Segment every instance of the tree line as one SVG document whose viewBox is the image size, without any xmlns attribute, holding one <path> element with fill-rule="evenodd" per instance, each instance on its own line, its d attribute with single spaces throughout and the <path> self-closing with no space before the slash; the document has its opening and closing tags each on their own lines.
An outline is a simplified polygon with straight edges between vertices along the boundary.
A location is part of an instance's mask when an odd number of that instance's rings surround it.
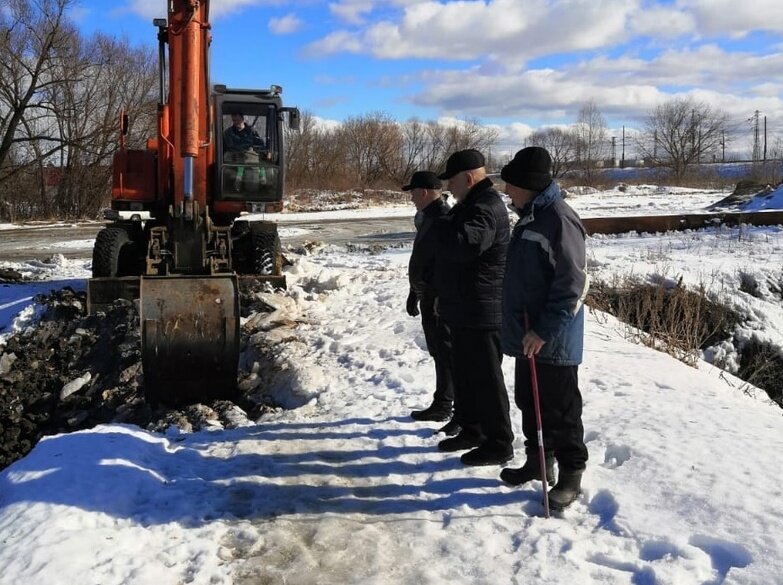
<svg viewBox="0 0 783 585">
<path fill-rule="evenodd" d="M 399 189 L 416 170 L 427 169 L 436 171 L 444 170 L 447 157 L 456 150 L 474 148 L 486 153 L 492 150 L 498 138 L 497 130 L 481 125 L 478 121 L 468 120 L 456 125 L 446 125 L 433 121 L 423 121 L 416 118 L 400 123 L 384 112 L 369 113 L 350 117 L 337 126 L 329 127 L 319 123 L 311 112 L 303 112 L 299 131 L 287 131 L 286 149 L 287 181 L 289 188 L 324 188 L 328 189 L 379 188 Z"/>
<path fill-rule="evenodd" d="M 130 124 L 127 143 L 130 148 L 143 148 L 147 138 L 156 135 L 157 105 L 157 56 L 152 48 L 132 47 L 127 40 L 98 35 L 87 38 L 80 34 L 66 14 L 76 0 L 0 0 L 0 129 L 0 220 L 94 217 L 108 204 L 111 182 L 111 160 L 118 147 L 120 112 L 129 113 Z M 346 189 L 400 188 L 417 169 L 442 170 L 449 155 L 456 150 L 475 147 L 487 155 L 498 150 L 499 131 L 471 119 L 450 125 L 414 118 L 401 123 L 383 111 L 355 115 L 338 124 L 326 125 L 311 112 L 303 112 L 299 131 L 286 130 L 287 179 L 289 189 Z M 671 180 L 681 182 L 696 163 L 720 160 L 729 127 L 727 113 L 690 97 L 676 97 L 651 109 L 628 141 L 645 165 L 669 168 Z M 584 184 L 594 184 L 602 167 L 613 164 L 618 155 L 605 118 L 596 103 L 590 100 L 581 107 L 573 124 L 536 130 L 519 146 L 540 145 L 552 153 L 555 177 L 575 173 Z M 779 138 L 770 158 L 783 156 Z M 489 163 L 496 171 L 504 161 L 497 159 Z"/>
<path fill-rule="evenodd" d="M 0 5 L 0 112 L 0 217 L 15 221 L 43 217 L 71 218 L 94 217 L 105 204 L 110 190 L 112 157 L 118 146 L 120 111 L 130 114 L 129 145 L 139 147 L 156 131 L 156 55 L 151 49 L 131 47 L 126 39 L 116 39 L 100 34 L 85 39 L 66 15 L 75 0 L 1 0 Z"/>
</svg>

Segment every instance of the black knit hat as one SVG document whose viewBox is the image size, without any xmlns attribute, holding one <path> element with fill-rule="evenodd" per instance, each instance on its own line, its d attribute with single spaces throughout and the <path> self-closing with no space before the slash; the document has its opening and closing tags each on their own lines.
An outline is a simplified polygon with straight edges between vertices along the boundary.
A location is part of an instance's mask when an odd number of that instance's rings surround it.
<svg viewBox="0 0 783 585">
<path fill-rule="evenodd" d="M 409 191 L 415 188 L 439 190 L 443 187 L 435 172 L 425 171 L 417 171 L 412 176 L 409 184 L 402 187 L 402 191 Z"/>
<path fill-rule="evenodd" d="M 501 177 L 505 182 L 521 188 L 536 192 L 542 191 L 548 187 L 552 180 L 552 158 L 546 149 L 534 146 L 525 148 L 517 152 L 512 160 L 501 169 Z"/>
<path fill-rule="evenodd" d="M 476 169 L 485 166 L 484 156 L 478 150 L 472 149 L 468 149 L 455 152 L 448 158 L 445 172 L 437 177 L 442 180 L 448 180 L 458 173 L 463 171 Z"/>
</svg>

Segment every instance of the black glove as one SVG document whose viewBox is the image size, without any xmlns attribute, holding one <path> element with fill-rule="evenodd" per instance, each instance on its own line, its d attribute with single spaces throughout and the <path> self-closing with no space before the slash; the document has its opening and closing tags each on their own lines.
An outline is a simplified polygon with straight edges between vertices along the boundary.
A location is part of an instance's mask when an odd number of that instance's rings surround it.
<svg viewBox="0 0 783 585">
<path fill-rule="evenodd" d="M 407 297 L 406 306 L 406 311 L 411 317 L 415 317 L 419 315 L 418 303 L 418 299 L 414 291 L 412 289 Z"/>
</svg>

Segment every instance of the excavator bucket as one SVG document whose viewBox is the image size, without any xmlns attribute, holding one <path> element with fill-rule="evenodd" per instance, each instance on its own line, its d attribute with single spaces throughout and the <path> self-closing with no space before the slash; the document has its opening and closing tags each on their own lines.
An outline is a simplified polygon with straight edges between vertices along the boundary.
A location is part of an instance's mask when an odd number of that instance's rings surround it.
<svg viewBox="0 0 783 585">
<path fill-rule="evenodd" d="M 236 394 L 239 348 L 239 303 L 237 277 L 233 275 L 215 276 L 186 276 L 142 277 L 140 285 L 140 316 L 143 372 L 146 400 L 153 405 L 163 403 L 169 405 L 191 404 L 217 399 L 232 399 Z"/>
</svg>

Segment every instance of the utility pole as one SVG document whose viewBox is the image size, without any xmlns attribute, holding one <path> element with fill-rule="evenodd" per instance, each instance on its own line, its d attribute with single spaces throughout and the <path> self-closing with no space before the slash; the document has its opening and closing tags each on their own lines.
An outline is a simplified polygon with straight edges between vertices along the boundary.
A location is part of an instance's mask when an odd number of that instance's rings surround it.
<svg viewBox="0 0 783 585">
<path fill-rule="evenodd" d="M 752 116 L 747 120 L 752 123 L 753 129 L 753 135 L 754 139 L 753 146 L 752 158 L 753 162 L 757 162 L 760 158 L 759 131 L 759 110 L 756 110 Z"/>
<path fill-rule="evenodd" d="M 658 129 L 654 130 L 654 135 L 653 154 L 653 158 L 655 163 L 657 164 L 657 151 L 658 139 L 657 134 L 658 134 L 657 130 Z"/>
<path fill-rule="evenodd" d="M 613 168 L 617 166 L 616 145 L 616 136 L 612 136 L 611 138 L 612 150 L 612 162 Z"/>
<path fill-rule="evenodd" d="M 764 139 L 763 154 L 763 158 L 764 162 L 766 162 L 767 156 L 767 117 L 765 114 L 764 119 Z"/>
<path fill-rule="evenodd" d="M 623 124 L 622 131 L 622 147 L 621 164 L 621 168 L 625 168 L 625 127 Z"/>
<path fill-rule="evenodd" d="M 725 130 L 722 130 L 721 146 L 722 148 L 722 162 L 726 163 L 725 162 L 725 149 L 726 145 L 725 136 Z"/>
</svg>

